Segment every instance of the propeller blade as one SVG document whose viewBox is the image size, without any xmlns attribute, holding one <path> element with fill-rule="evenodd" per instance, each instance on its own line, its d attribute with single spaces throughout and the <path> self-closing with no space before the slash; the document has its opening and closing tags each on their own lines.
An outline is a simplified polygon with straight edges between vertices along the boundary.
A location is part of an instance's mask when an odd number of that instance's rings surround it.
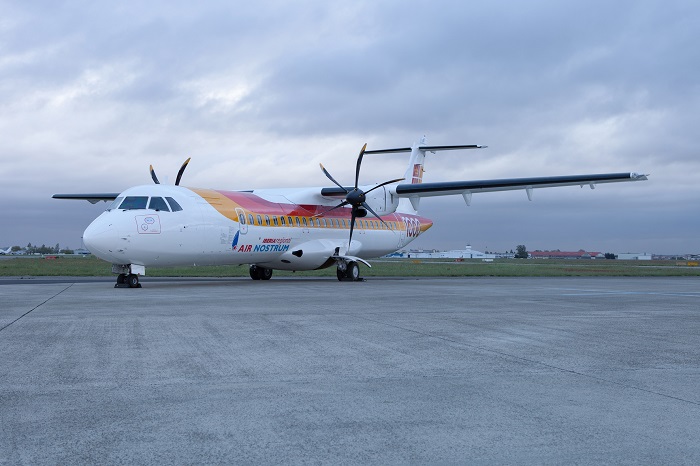
<svg viewBox="0 0 700 466">
<path fill-rule="evenodd" d="M 337 182 L 324 167 L 320 162 L 320 167 L 325 175 L 335 184 L 342 189 L 343 189 L 347 194 L 348 190 Z"/>
<path fill-rule="evenodd" d="M 191 159 L 192 158 L 188 158 L 183 164 L 178 172 L 175 184 L 178 187 L 182 177 L 182 176 L 187 166 Z"/>
<path fill-rule="evenodd" d="M 341 203 L 334 207 L 321 213 L 312 216 L 312 218 L 320 217 L 336 209 L 344 206 L 349 204 L 350 203 L 346 201 L 342 201 Z"/>
<path fill-rule="evenodd" d="M 360 169 L 364 153 L 366 149 L 367 145 L 367 143 L 365 143 L 360 152 L 358 158 L 356 168 L 356 175 L 354 188 L 357 189 L 359 180 Z"/>
<path fill-rule="evenodd" d="M 155 173 L 154 169 L 152 165 L 150 165 L 150 173 L 153 180 L 155 184 L 160 184 L 160 183 Z"/>
<path fill-rule="evenodd" d="M 376 189 L 385 185 L 401 181 L 405 180 L 405 178 L 399 178 L 401 179 L 396 179 L 388 181 L 387 181 L 376 186 L 367 191 L 365 191 L 365 195 Z"/>
<path fill-rule="evenodd" d="M 384 224 L 387 228 L 388 229 L 390 229 L 388 224 L 375 212 L 373 211 L 369 205 L 365 202 L 363 202 L 361 206 L 370 212 Z"/>
<path fill-rule="evenodd" d="M 349 236 L 348 251 L 350 250 L 353 233 L 356 217 L 356 209 L 358 208 L 353 206 L 351 214 L 350 231 Z"/>
</svg>

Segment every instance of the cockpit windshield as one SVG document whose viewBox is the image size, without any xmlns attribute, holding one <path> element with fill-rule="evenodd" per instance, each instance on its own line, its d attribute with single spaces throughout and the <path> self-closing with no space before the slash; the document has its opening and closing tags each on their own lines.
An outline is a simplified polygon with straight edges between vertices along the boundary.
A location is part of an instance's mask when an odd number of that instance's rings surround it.
<svg viewBox="0 0 700 466">
<path fill-rule="evenodd" d="M 114 199 L 107 208 L 106 210 L 109 211 L 113 209 L 115 209 L 120 205 L 124 198 L 125 197 L 118 197 Z"/>
<path fill-rule="evenodd" d="M 121 204 L 119 208 L 123 210 L 127 210 L 146 209 L 148 198 L 147 196 L 127 196 Z"/>
<path fill-rule="evenodd" d="M 170 211 L 175 212 L 183 210 L 181 206 L 171 197 L 158 197 L 138 196 L 129 196 L 125 197 L 117 197 L 110 205 L 107 210 L 117 209 L 126 210 L 143 210 L 148 209 L 152 210 L 169 212 Z"/>
<path fill-rule="evenodd" d="M 169 211 L 169 209 L 164 199 L 160 197 L 151 197 L 149 204 L 149 209 L 150 209 L 158 211 Z"/>
<path fill-rule="evenodd" d="M 166 197 L 166 198 L 170 205 L 173 212 L 181 211 L 183 210 L 181 206 L 171 197 Z"/>
</svg>

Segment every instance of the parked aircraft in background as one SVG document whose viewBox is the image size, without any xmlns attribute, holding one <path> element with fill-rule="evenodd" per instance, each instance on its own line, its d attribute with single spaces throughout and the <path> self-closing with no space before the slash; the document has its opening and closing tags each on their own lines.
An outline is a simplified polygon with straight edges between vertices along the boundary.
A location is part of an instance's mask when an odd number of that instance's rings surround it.
<svg viewBox="0 0 700 466">
<path fill-rule="evenodd" d="M 274 269 L 300 271 L 335 266 L 338 280 L 360 280 L 359 263 L 370 266 L 366 260 L 388 254 L 404 247 L 432 226 L 432 221 L 418 213 L 420 198 L 432 196 L 461 195 L 469 206 L 474 193 L 523 189 L 532 201 L 532 191 L 537 188 L 580 185 L 594 188 L 596 184 L 647 180 L 646 175 L 634 173 L 616 173 L 547 177 L 423 183 L 424 163 L 427 152 L 485 148 L 479 145 L 429 146 L 424 139 L 410 147 L 366 151 L 366 143 L 357 157 L 354 185 L 348 186 L 339 183 L 321 164 L 321 170 L 335 186 L 285 189 L 256 189 L 248 191 L 229 191 L 178 186 L 190 158 L 181 167 L 174 185 L 161 185 L 151 165 L 151 175 L 155 184 L 132 187 L 120 193 L 56 194 L 55 199 L 83 199 L 91 202 L 112 201 L 107 210 L 89 225 L 83 235 L 84 244 L 93 254 L 111 263 L 119 287 L 140 287 L 139 278 L 150 266 L 249 264 L 253 280 L 269 280 Z M 366 185 L 359 184 L 362 160 L 366 154 L 410 153 L 409 164 L 402 178 Z"/>
</svg>

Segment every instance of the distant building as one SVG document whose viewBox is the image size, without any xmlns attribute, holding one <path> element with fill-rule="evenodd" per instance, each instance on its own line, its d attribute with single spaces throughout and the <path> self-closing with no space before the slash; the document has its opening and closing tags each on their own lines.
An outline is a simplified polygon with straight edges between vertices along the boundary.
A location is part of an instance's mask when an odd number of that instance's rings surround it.
<svg viewBox="0 0 700 466">
<path fill-rule="evenodd" d="M 387 257 L 392 257 L 416 259 L 493 259 L 501 256 L 496 254 L 486 253 L 478 251 L 472 249 L 471 245 L 467 245 L 465 249 L 461 250 L 451 250 L 447 251 L 431 250 L 419 250 L 401 251 L 390 255 Z"/>
<path fill-rule="evenodd" d="M 622 253 L 616 254 L 618 260 L 652 260 L 652 253 Z"/>
<path fill-rule="evenodd" d="M 582 250 L 574 252 L 562 251 L 529 251 L 528 253 L 530 258 L 539 259 L 605 259 L 605 254 L 598 252 L 589 252 Z"/>
</svg>

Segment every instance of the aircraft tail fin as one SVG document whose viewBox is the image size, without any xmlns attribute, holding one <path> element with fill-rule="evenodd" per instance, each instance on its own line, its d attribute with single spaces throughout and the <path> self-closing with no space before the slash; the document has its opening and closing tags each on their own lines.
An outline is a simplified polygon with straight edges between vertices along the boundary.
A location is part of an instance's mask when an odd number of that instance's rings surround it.
<svg viewBox="0 0 700 466">
<path fill-rule="evenodd" d="M 409 184 L 421 184 L 423 178 L 425 158 L 426 153 L 424 147 L 427 141 L 424 135 L 419 142 L 412 145 L 411 152 L 408 165 L 404 174 L 405 182 Z M 419 197 L 414 198 L 400 199 L 397 211 L 401 213 L 417 214 L 420 201 Z"/>
<path fill-rule="evenodd" d="M 428 147 L 426 136 L 423 136 L 420 141 L 409 147 L 389 149 L 373 150 L 365 151 L 364 154 L 396 153 L 409 152 L 411 153 L 408 166 L 405 172 L 404 177 L 406 184 L 421 184 L 423 180 L 425 157 L 427 151 L 432 152 L 450 150 L 475 149 L 485 148 L 488 146 L 476 145 L 429 146 Z M 419 206 L 420 197 L 401 198 L 396 212 L 405 213 L 416 214 Z"/>
</svg>

